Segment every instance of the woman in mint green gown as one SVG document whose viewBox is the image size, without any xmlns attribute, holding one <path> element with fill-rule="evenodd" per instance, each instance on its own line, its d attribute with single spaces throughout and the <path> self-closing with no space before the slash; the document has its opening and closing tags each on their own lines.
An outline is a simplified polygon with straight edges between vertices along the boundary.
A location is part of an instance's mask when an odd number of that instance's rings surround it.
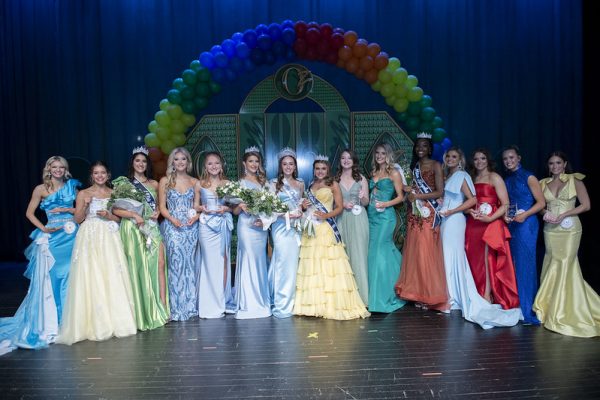
<svg viewBox="0 0 600 400">
<path fill-rule="evenodd" d="M 403 201 L 402 184 L 402 178 L 398 171 L 394 169 L 393 152 L 390 145 L 385 143 L 377 146 L 372 161 L 373 168 L 369 185 L 371 192 L 371 199 L 368 210 L 369 222 L 369 240 L 368 263 L 369 291 L 369 311 L 390 313 L 404 306 L 405 302 L 396 296 L 394 285 L 400 273 L 401 255 L 393 241 L 393 234 L 396 223 L 396 215 L 393 207 Z"/>
<path fill-rule="evenodd" d="M 151 162 L 147 154 L 148 150 L 142 146 L 133 150 L 127 177 L 122 176 L 113 181 L 114 188 L 111 200 L 113 214 L 121 217 L 120 234 L 127 260 L 134 300 L 136 324 L 138 330 L 148 330 L 163 326 L 169 319 L 169 309 L 166 291 L 165 254 L 161 235 L 156 221 L 158 217 L 156 194 L 158 183 L 151 178 Z"/>
</svg>

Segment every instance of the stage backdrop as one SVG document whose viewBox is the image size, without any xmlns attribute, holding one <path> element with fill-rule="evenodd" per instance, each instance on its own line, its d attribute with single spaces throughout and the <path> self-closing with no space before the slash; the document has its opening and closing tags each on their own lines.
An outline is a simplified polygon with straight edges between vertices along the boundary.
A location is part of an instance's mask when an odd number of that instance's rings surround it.
<svg viewBox="0 0 600 400">
<path fill-rule="evenodd" d="M 21 258 L 31 226 L 23 217 L 32 188 L 41 181 L 43 162 L 52 154 L 67 156 L 78 179 L 87 180 L 86 166 L 94 159 L 106 159 L 116 175 L 124 173 L 131 147 L 140 144 L 161 100 L 165 97 L 173 81 L 200 54 L 237 32 L 286 19 L 324 22 L 358 32 L 359 36 L 378 43 L 391 55 L 398 57 L 409 72 L 419 76 L 420 85 L 432 98 L 451 140 L 468 151 L 483 144 L 496 152 L 504 145 L 519 143 L 524 155 L 523 165 L 541 174 L 545 153 L 559 147 L 574 155 L 576 168 L 582 145 L 581 99 L 582 91 L 582 3 L 567 0 L 475 1 L 359 1 L 343 0 L 289 2 L 277 1 L 153 1 L 131 0 L 112 1 L 8 0 L 0 8 L 0 49 L 2 56 L 0 79 L 0 118 L 3 134 L 1 161 L 8 182 L 2 190 L 0 257 L 11 260 Z M 302 61 L 315 74 L 333 85 L 347 102 L 349 110 L 381 111 L 383 98 L 367 84 L 329 64 Z M 260 67 L 233 82 L 225 83 L 201 114 L 238 114 L 248 92 L 283 65 L 283 61 Z M 286 113 L 320 113 L 323 109 L 309 102 L 276 102 L 268 108 L 274 119 L 285 119 Z"/>
</svg>

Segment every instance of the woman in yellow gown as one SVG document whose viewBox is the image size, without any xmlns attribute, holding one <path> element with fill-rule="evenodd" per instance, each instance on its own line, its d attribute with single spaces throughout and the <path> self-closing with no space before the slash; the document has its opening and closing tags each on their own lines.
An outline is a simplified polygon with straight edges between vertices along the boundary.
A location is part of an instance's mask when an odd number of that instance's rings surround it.
<svg viewBox="0 0 600 400">
<path fill-rule="evenodd" d="M 583 279 L 577 255 L 583 228 L 577 215 L 590 209 L 590 201 L 583 181 L 585 175 L 578 173 L 570 173 L 567 157 L 563 152 L 557 151 L 550 154 L 548 165 L 551 177 L 542 179 L 540 183 L 547 205 L 544 215 L 544 238 L 546 250 L 543 263 L 539 289 L 532 308 L 545 328 L 568 336 L 589 337 L 600 336 L 600 297 Z M 576 199 L 579 204 L 576 208 Z"/>
<path fill-rule="evenodd" d="M 307 193 L 308 199 L 305 199 L 303 206 L 308 207 L 305 232 L 302 237 L 297 277 L 294 311 L 295 315 L 313 316 L 339 320 L 346 320 L 371 316 L 359 295 L 353 273 L 338 230 L 334 218 L 343 211 L 342 195 L 338 183 L 331 177 L 327 156 L 317 156 L 313 164 L 314 180 Z"/>
</svg>

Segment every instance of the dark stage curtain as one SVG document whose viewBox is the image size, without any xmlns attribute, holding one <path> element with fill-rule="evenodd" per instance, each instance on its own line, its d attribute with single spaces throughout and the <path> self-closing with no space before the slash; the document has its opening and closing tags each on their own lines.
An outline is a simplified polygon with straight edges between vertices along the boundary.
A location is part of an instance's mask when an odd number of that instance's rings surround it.
<svg viewBox="0 0 600 400">
<path fill-rule="evenodd" d="M 454 143 L 469 151 L 482 144 L 497 152 L 502 146 L 517 143 L 522 147 L 525 166 L 541 174 L 546 152 L 559 147 L 572 154 L 576 168 L 581 168 L 582 140 L 582 2 L 565 0 L 453 0 L 359 1 L 343 0 L 311 1 L 85 0 L 5 0 L 0 3 L 0 121 L 2 128 L 1 163 L 8 184 L 2 185 L 0 256 L 6 260 L 21 259 L 31 226 L 23 217 L 32 188 L 40 182 L 42 165 L 50 155 L 59 154 L 71 159 L 76 177 L 87 181 L 87 163 L 102 158 L 112 167 L 114 176 L 124 173 L 130 149 L 147 133 L 146 127 L 172 83 L 199 53 L 231 36 L 235 32 L 286 19 L 325 22 L 356 32 L 367 40 L 378 42 L 390 55 L 397 56 L 408 71 L 417 76 L 425 92 L 433 97 L 434 105 Z M 336 67 L 311 63 L 310 67 L 336 85 L 353 110 L 384 109 L 393 112 L 366 84 Z M 223 91 L 212 102 L 207 112 L 237 112 L 246 92 L 278 66 L 261 68 L 223 86 Z"/>
</svg>

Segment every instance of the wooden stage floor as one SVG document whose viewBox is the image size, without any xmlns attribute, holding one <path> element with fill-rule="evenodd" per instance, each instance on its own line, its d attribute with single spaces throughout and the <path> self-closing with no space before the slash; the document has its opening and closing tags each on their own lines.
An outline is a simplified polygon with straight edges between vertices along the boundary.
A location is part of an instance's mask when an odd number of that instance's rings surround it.
<svg viewBox="0 0 600 400">
<path fill-rule="evenodd" d="M 412 398 L 435 399 L 504 399 L 525 398 L 600 399 L 600 340 L 566 337 L 532 325 L 485 330 L 465 321 L 455 311 L 449 316 L 408 306 L 392 314 L 375 314 L 367 320 L 339 321 L 300 317 L 281 320 L 273 318 L 237 321 L 230 316 L 217 320 L 193 319 L 187 322 L 169 323 L 165 327 L 126 338 L 97 342 L 85 341 L 72 346 L 56 345 L 40 351 L 17 350 L 0 358 L 0 398 L 187 399 L 279 398 L 384 399 Z M 11 269 L 0 267 L 0 316 L 12 315 L 23 296 L 26 283 Z"/>
</svg>

